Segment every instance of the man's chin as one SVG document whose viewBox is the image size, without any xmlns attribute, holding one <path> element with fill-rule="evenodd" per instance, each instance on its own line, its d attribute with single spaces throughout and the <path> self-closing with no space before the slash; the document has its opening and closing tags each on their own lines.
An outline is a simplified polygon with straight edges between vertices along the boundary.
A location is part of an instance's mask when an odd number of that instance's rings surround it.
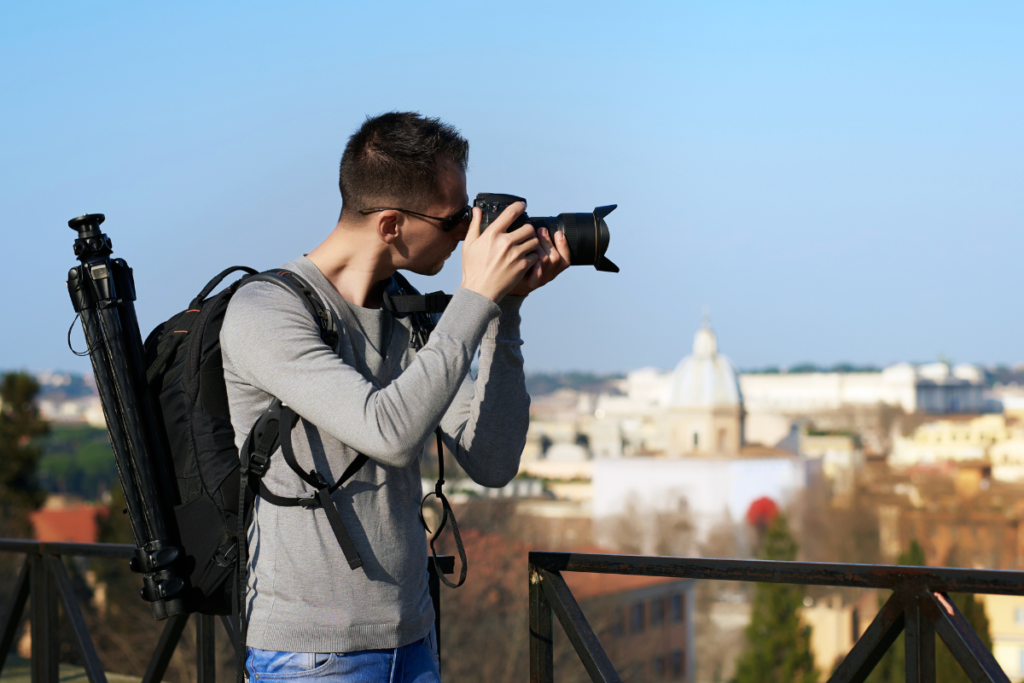
<svg viewBox="0 0 1024 683">
<path fill-rule="evenodd" d="M 409 268 L 410 271 L 419 275 L 430 276 L 437 275 L 443 269 L 446 260 L 442 260 L 436 263 L 423 267 Z"/>
</svg>

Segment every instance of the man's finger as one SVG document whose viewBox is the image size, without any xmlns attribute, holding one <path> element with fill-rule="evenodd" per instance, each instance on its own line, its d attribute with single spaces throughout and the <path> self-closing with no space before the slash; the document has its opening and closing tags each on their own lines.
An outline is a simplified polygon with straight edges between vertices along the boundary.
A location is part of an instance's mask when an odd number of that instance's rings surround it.
<svg viewBox="0 0 1024 683">
<path fill-rule="evenodd" d="M 571 265 L 571 262 L 569 246 L 564 234 L 562 231 L 558 231 L 555 236 L 554 245 L 566 265 Z"/>
<path fill-rule="evenodd" d="M 535 237 L 519 244 L 515 244 L 509 249 L 516 259 L 531 251 L 537 259 L 540 259 L 540 254 L 538 254 L 539 240 Z"/>
<path fill-rule="evenodd" d="M 541 228 L 536 232 L 540 242 L 540 249 L 542 250 L 545 262 L 549 260 L 554 250 L 554 246 L 550 240 L 548 230 L 545 228 Z"/>
<path fill-rule="evenodd" d="M 519 243 L 536 237 L 538 232 L 532 224 L 526 224 L 508 233 L 509 238 L 513 244 Z"/>
<path fill-rule="evenodd" d="M 477 207 L 472 207 L 472 218 L 465 238 L 465 242 L 470 243 L 479 238 L 480 234 L 480 228 L 482 221 L 482 210 Z"/>
<path fill-rule="evenodd" d="M 505 208 L 505 209 L 490 225 L 488 229 L 494 229 L 504 233 L 520 215 L 525 211 L 526 205 L 522 202 L 514 202 Z"/>
</svg>

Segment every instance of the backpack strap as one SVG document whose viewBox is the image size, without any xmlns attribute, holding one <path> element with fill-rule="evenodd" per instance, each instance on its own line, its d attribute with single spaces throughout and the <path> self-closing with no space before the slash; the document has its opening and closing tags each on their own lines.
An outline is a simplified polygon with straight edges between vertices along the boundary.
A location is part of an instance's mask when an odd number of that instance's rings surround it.
<svg viewBox="0 0 1024 683">
<path fill-rule="evenodd" d="M 339 340 L 339 329 L 336 321 L 330 310 L 321 300 L 318 294 L 298 275 L 294 272 L 282 269 L 255 274 L 245 278 L 241 284 L 247 284 L 260 281 L 273 283 L 292 292 L 298 297 L 319 327 L 321 338 L 327 345 L 333 349 Z"/>
<path fill-rule="evenodd" d="M 157 357 L 149 366 L 146 373 L 146 385 L 152 384 L 156 377 L 161 375 L 183 341 L 187 338 L 201 313 L 202 305 L 211 291 L 228 275 L 237 271 L 245 271 L 250 277 L 258 272 L 253 269 L 245 266 L 233 266 L 226 269 L 209 281 L 185 311 L 174 320 L 177 330 L 173 330 L 170 341 Z M 242 280 L 231 286 L 238 287 Z"/>
<path fill-rule="evenodd" d="M 248 440 L 242 448 L 252 455 L 245 476 L 249 495 L 262 497 L 270 504 L 287 507 L 300 506 L 308 509 L 323 508 L 333 531 L 351 569 L 357 569 L 363 564 L 331 496 L 342 484 L 353 476 L 370 459 L 362 453 L 358 455 L 335 484 L 330 485 L 324 476 L 314 468 L 307 472 L 300 466 L 294 454 L 291 433 L 300 416 L 276 398 L 250 431 L 250 436 L 262 423 L 263 433 L 273 428 L 278 431 L 273 448 L 264 455 Z M 335 318 L 316 293 L 299 275 L 283 269 L 259 274 L 246 279 L 246 283 L 254 281 L 268 281 L 290 290 L 299 297 L 320 327 L 321 339 L 333 349 L 339 338 L 339 329 Z M 286 462 L 299 478 L 318 492 L 312 497 L 292 498 L 280 496 L 269 490 L 262 479 L 268 468 L 270 457 L 279 445 Z"/>
</svg>

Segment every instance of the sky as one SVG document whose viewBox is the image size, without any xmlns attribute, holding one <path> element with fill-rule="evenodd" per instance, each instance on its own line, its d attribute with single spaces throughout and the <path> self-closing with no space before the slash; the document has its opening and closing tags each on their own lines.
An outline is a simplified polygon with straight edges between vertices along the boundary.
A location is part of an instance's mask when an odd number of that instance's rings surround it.
<svg viewBox="0 0 1024 683">
<path fill-rule="evenodd" d="M 1017 2 L 716 2 L 298 3 L 4 3 L 0 8 L 0 196 L 4 264 L 0 271 L 0 368 L 88 370 L 90 365 L 67 350 L 67 330 L 75 316 L 64 283 L 74 258 L 68 219 L 87 212 L 103 212 L 116 255 L 134 267 L 142 334 L 185 307 L 211 276 L 228 266 L 276 267 L 314 248 L 332 230 L 340 208 L 336 170 L 346 139 L 368 115 L 403 109 L 440 117 L 458 127 L 471 143 L 468 191 L 525 195 L 532 215 L 579 212 L 612 203 L 610 256 L 621 274 L 574 267 L 524 302 L 523 333 L 527 370 L 619 371 L 648 366 L 673 368 L 688 351 L 707 307 L 721 350 L 741 369 L 806 362 L 876 364 L 949 358 L 957 362 L 1012 363 L 1024 360 L 1021 306 L 1024 233 L 1024 4 Z M 455 289 L 461 280 L 458 251 L 440 276 L 411 278 L 422 290 Z"/>
</svg>

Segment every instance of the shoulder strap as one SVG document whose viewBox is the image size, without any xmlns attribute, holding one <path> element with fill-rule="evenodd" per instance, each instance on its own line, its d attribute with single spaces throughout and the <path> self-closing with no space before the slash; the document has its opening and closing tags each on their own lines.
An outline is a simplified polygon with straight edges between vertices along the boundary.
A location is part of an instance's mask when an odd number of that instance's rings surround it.
<svg viewBox="0 0 1024 683">
<path fill-rule="evenodd" d="M 172 330 L 173 337 L 155 360 L 147 368 L 146 377 L 147 385 L 152 383 L 166 368 L 167 364 L 183 341 L 190 335 L 193 326 L 200 314 L 207 297 L 227 275 L 237 271 L 245 271 L 249 277 L 258 273 L 254 269 L 244 266 L 233 266 L 222 271 L 207 283 L 197 296 L 192 301 L 187 309 L 175 319 L 176 326 L 181 329 Z M 232 286 L 237 287 L 245 278 Z"/>
<path fill-rule="evenodd" d="M 260 281 L 273 283 L 296 294 L 319 327 L 321 336 L 324 342 L 332 348 L 338 343 L 339 329 L 336 321 L 330 310 L 322 301 L 314 289 L 296 273 L 283 269 L 278 269 L 252 275 L 244 279 L 242 285 Z"/>
</svg>

